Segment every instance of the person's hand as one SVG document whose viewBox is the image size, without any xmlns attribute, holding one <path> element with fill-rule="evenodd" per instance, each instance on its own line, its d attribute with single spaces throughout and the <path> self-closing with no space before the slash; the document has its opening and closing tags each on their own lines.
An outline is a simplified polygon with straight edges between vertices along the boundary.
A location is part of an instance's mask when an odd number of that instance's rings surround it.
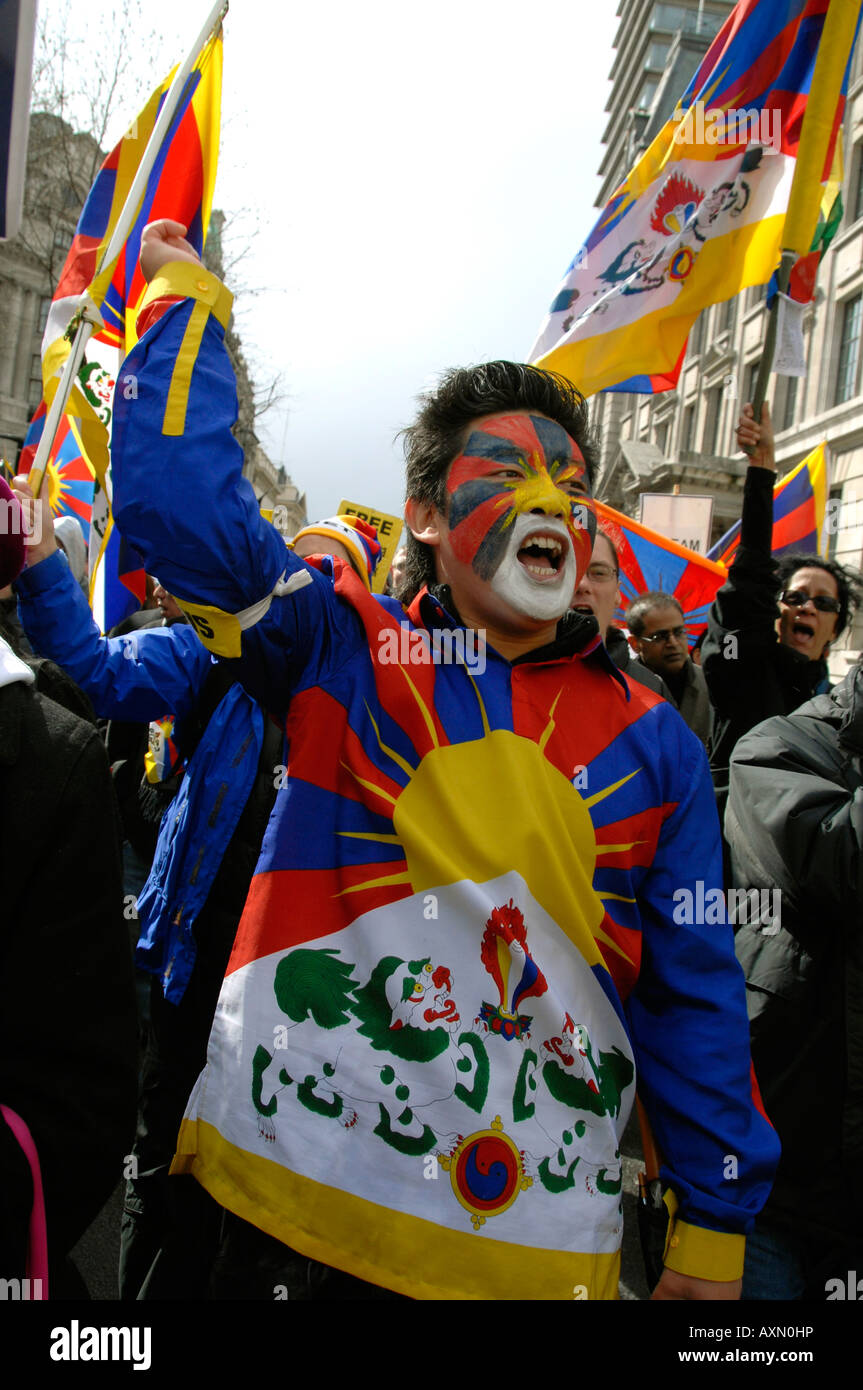
<svg viewBox="0 0 863 1390">
<path fill-rule="evenodd" d="M 750 465 L 775 471 L 774 436 L 769 407 L 766 402 L 762 405 L 761 424 L 755 421 L 753 408 L 750 402 L 745 405 L 738 421 L 737 434 L 737 446 L 749 456 Z"/>
<path fill-rule="evenodd" d="M 719 1301 L 740 1300 L 742 1287 L 742 1279 L 724 1282 L 703 1279 L 684 1275 L 665 1268 L 650 1301 Z"/>
<path fill-rule="evenodd" d="M 144 229 L 141 237 L 140 258 L 141 271 L 149 284 L 166 265 L 175 261 L 186 261 L 198 266 L 202 263 L 195 249 L 185 238 L 186 226 L 170 219 L 161 219 L 148 224 Z"/>
<path fill-rule="evenodd" d="M 32 567 L 58 549 L 54 534 L 54 519 L 49 500 L 49 491 L 44 478 L 39 498 L 35 498 L 25 475 L 18 475 L 12 480 L 11 489 L 22 508 L 24 525 L 24 535 L 27 567 Z"/>
</svg>

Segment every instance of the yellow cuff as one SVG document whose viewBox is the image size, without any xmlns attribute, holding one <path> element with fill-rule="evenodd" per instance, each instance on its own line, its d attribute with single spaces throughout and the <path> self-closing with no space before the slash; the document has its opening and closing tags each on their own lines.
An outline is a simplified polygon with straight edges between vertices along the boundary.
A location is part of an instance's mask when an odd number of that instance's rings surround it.
<svg viewBox="0 0 863 1390">
<path fill-rule="evenodd" d="M 184 261 L 175 261 L 165 265 L 150 285 L 142 302 L 139 314 L 155 300 L 167 296 L 177 296 L 193 299 L 207 305 L 223 327 L 227 328 L 233 302 L 233 295 L 219 279 L 202 265 Z"/>
<path fill-rule="evenodd" d="M 167 397 L 162 429 L 163 435 L 179 437 L 184 434 L 191 381 L 207 322 L 211 312 L 226 330 L 234 297 L 221 281 L 202 266 L 183 261 L 167 263 L 151 283 L 142 303 L 140 313 L 151 303 L 165 296 L 178 296 L 195 301 L 177 357 Z"/>
<path fill-rule="evenodd" d="M 214 606 L 192 603 L 184 599 L 176 599 L 179 605 L 191 624 L 202 644 L 215 655 L 227 658 L 239 658 L 242 653 L 241 640 L 242 630 L 239 618 Z"/>
<path fill-rule="evenodd" d="M 679 1205 L 675 1194 L 670 1190 L 663 1196 L 670 1216 L 663 1263 L 668 1268 L 685 1276 L 729 1283 L 742 1277 L 746 1236 L 715 1231 L 707 1228 L 695 1226 L 676 1218 L 676 1213 Z"/>
</svg>

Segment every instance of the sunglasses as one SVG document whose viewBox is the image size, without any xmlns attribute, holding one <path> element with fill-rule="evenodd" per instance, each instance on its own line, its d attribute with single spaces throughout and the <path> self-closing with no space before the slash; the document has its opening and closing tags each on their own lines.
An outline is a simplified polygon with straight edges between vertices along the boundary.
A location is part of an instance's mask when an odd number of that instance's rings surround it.
<svg viewBox="0 0 863 1390">
<path fill-rule="evenodd" d="M 788 606 L 796 607 L 804 605 L 808 602 L 812 603 L 819 612 L 839 614 L 841 607 L 839 600 L 823 595 L 810 596 L 805 590 L 785 590 L 780 595 L 780 601 Z"/>
<path fill-rule="evenodd" d="M 687 631 L 685 626 L 679 626 L 672 629 L 661 629 L 649 636 L 645 635 L 639 639 L 648 644 L 667 643 L 672 637 L 679 640 L 686 637 Z"/>
</svg>

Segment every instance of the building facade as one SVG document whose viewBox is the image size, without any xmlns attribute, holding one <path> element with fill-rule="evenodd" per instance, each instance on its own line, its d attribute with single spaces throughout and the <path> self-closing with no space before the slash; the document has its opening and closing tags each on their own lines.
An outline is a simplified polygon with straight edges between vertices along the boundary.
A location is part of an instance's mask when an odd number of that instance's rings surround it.
<svg viewBox="0 0 863 1390">
<path fill-rule="evenodd" d="M 765 286 L 758 286 L 702 312 L 693 329 L 676 391 L 650 396 L 614 392 L 593 398 L 593 419 L 602 436 L 601 498 L 633 515 L 641 492 L 710 493 L 714 498 L 713 542 L 738 516 L 747 460 L 735 449 L 735 424 L 742 405 L 752 396 L 766 330 Z M 830 502 L 824 542 L 828 555 L 859 568 L 863 559 L 863 382 L 861 378 L 861 334 L 863 330 L 863 44 L 858 44 L 852 67 L 845 121 L 844 220 L 820 266 L 815 300 L 804 315 L 807 373 L 804 379 L 772 375 L 767 397 L 774 421 L 778 470 L 781 477 L 826 439 L 830 458 Z M 683 0 L 670 6 L 645 0 L 621 0 L 612 85 L 598 205 L 602 205 L 670 115 L 732 4 Z M 830 659 L 832 675 L 842 677 L 863 648 L 863 615 L 859 617 Z"/>
</svg>

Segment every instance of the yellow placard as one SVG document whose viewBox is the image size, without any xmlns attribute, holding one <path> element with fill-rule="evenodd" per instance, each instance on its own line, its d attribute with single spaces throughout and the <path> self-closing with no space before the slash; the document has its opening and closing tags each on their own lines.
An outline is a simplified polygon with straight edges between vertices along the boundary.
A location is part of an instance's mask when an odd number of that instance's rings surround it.
<svg viewBox="0 0 863 1390">
<path fill-rule="evenodd" d="M 382 548 L 382 553 L 372 586 L 372 592 L 383 593 L 387 576 L 398 547 L 403 527 L 403 519 L 360 504 L 344 500 L 339 503 L 338 514 L 357 516 L 376 528 L 378 540 Z"/>
</svg>

